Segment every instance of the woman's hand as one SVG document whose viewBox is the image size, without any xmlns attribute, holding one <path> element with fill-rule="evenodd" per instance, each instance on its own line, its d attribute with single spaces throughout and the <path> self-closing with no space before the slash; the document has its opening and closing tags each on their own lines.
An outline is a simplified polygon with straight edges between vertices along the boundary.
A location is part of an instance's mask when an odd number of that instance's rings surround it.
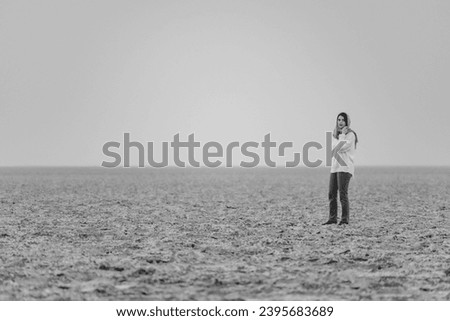
<svg viewBox="0 0 450 321">
<path fill-rule="evenodd" d="M 348 131 L 348 127 L 346 126 L 342 128 L 341 133 L 345 135 L 346 135 Z"/>
</svg>

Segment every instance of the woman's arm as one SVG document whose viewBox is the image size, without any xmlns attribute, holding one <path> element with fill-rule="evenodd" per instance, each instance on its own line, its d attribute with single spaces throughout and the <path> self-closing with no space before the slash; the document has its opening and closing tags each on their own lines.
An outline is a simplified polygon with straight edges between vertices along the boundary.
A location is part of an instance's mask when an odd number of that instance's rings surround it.
<svg viewBox="0 0 450 321">
<path fill-rule="evenodd" d="M 345 142 L 343 146 L 337 151 L 339 152 L 346 152 L 351 149 L 352 146 L 354 146 L 356 137 L 355 138 L 355 134 L 352 132 L 350 132 L 350 133 L 346 135 L 344 134 L 340 134 L 339 137 L 339 142 Z"/>
</svg>

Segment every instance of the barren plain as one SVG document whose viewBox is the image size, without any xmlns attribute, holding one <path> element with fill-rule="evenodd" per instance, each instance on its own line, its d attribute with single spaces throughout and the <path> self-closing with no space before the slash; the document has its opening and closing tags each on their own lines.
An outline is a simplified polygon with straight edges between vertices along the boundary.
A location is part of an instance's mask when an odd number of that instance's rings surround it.
<svg viewBox="0 0 450 321">
<path fill-rule="evenodd" d="M 87 168 L 0 168 L 0 300 L 450 300 L 450 167 L 360 167 L 350 182 L 350 226 L 322 226 L 328 215 L 328 169 L 111 169 Z"/>
</svg>

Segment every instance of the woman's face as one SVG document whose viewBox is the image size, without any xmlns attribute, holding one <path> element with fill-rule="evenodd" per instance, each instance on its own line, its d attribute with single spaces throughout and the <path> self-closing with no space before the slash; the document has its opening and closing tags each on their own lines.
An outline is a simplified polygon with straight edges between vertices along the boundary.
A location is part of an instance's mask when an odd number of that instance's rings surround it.
<svg viewBox="0 0 450 321">
<path fill-rule="evenodd" d="M 339 117 L 338 115 L 337 121 L 337 125 L 339 129 L 341 129 L 346 126 L 346 125 L 345 121 L 344 116 L 340 115 Z"/>
</svg>

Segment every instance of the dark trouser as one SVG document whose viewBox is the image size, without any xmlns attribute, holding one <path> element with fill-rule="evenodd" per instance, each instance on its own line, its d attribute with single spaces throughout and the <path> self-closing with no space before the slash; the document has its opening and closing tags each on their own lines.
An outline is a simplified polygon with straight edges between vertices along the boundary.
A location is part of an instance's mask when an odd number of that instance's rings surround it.
<svg viewBox="0 0 450 321">
<path fill-rule="evenodd" d="M 338 172 L 336 173 L 331 173 L 330 178 L 328 199 L 329 197 L 329 210 L 330 208 L 329 217 L 329 221 L 337 222 L 337 196 L 338 190 L 342 209 L 342 221 L 349 223 L 349 211 L 348 188 L 350 179 L 352 176 L 352 174 L 345 172 Z"/>
</svg>

